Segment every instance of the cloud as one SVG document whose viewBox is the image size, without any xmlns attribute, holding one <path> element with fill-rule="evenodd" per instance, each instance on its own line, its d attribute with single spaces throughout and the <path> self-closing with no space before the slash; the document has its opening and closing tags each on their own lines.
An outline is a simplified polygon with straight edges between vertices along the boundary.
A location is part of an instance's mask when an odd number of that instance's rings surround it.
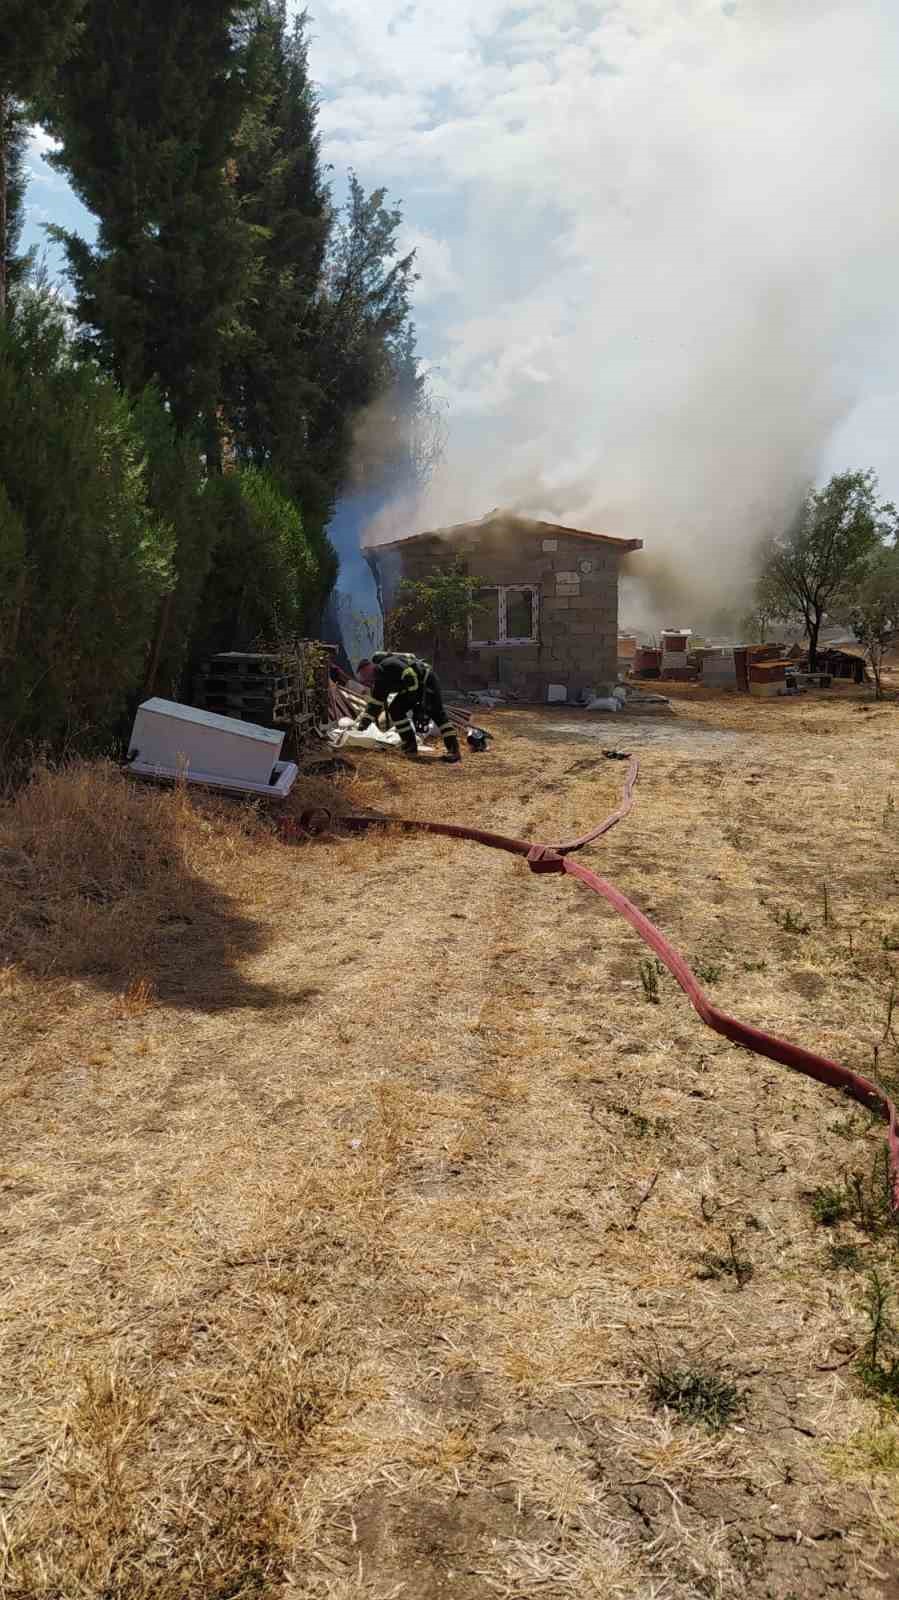
<svg viewBox="0 0 899 1600">
<path fill-rule="evenodd" d="M 32 163 L 28 163 L 28 176 L 31 183 L 39 184 L 49 188 L 63 190 L 65 186 L 63 179 L 53 171 L 40 169 Z"/>
<path fill-rule="evenodd" d="M 400 254 L 407 254 L 414 250 L 416 257 L 416 268 L 419 278 L 415 293 L 416 307 L 422 307 L 449 296 L 457 295 L 462 282 L 453 264 L 451 247 L 448 241 L 423 228 L 419 228 L 406 223 L 402 229 L 399 239 Z"/>
<path fill-rule="evenodd" d="M 29 153 L 43 160 L 47 154 L 60 148 L 59 142 L 53 139 L 40 125 L 36 124 L 29 129 Z"/>
<path fill-rule="evenodd" d="M 807 480 L 845 462 L 832 451 L 851 448 L 864 466 L 868 435 L 859 419 L 876 419 L 877 444 L 896 432 L 899 346 L 892 315 L 899 234 L 899 126 L 895 114 L 899 14 L 891 0 L 615 0 L 601 6 L 558 0 L 512 8 L 498 0 L 459 0 L 453 7 L 374 0 L 363 9 L 348 2 L 317 7 L 311 66 L 328 91 L 321 119 L 329 158 L 404 196 L 408 236 L 419 233 L 431 357 L 452 413 L 451 453 L 429 504 L 402 513 L 423 523 L 476 514 L 500 503 L 646 539 L 644 573 L 676 567 L 693 613 L 746 590 L 757 535 L 783 523 Z M 899 468 L 884 450 L 883 489 L 899 498 Z"/>
</svg>

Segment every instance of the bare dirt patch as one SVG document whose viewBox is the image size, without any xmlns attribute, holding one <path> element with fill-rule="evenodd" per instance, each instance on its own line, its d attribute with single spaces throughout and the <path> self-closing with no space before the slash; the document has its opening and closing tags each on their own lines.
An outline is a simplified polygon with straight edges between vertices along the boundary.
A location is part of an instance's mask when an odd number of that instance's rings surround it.
<svg viewBox="0 0 899 1600">
<path fill-rule="evenodd" d="M 710 726 L 700 720 L 682 715 L 675 718 L 655 717 L 645 714 L 635 719 L 622 714 L 610 714 L 600 719 L 586 712 L 582 719 L 547 722 L 543 736 L 562 738 L 567 741 L 578 739 L 598 741 L 607 746 L 641 747 L 662 745 L 689 751 L 693 756 L 736 746 L 739 734 L 727 729 Z"/>
<path fill-rule="evenodd" d="M 79 819 L 71 791 L 46 792 L 0 818 L 0 1032 L 2 1296 L 0 1300 L 0 1593 L 15 1600 L 193 1600 L 458 1597 L 805 1600 L 896 1595 L 899 1422 L 855 1374 L 870 1335 L 869 1280 L 896 1287 L 896 1240 L 852 1208 L 856 1175 L 866 1196 L 883 1133 L 843 1100 L 707 1034 L 667 977 L 646 997 L 637 937 L 578 886 L 469 845 L 386 833 L 285 848 L 254 815 L 127 790 L 109 773 L 117 831 L 112 849 Z M 688 954 L 719 1001 L 747 1018 L 887 1078 L 899 1072 L 899 1048 L 887 1022 L 899 915 L 898 727 L 855 713 L 852 695 L 774 704 L 680 696 L 676 742 L 647 745 L 635 814 L 591 854 Z M 471 821 L 538 839 L 579 832 L 616 804 L 622 768 L 549 726 L 554 713 L 491 712 L 495 751 L 451 769 L 366 756 L 335 804 Z M 39 817 L 66 814 L 71 837 L 51 845 Z M 695 719 L 731 739 L 713 751 L 684 725 Z"/>
</svg>

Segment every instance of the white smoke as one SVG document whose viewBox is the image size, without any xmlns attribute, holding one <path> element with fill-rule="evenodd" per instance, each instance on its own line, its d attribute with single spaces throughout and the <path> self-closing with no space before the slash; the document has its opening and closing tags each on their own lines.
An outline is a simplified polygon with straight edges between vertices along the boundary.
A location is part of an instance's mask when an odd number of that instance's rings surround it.
<svg viewBox="0 0 899 1600">
<path fill-rule="evenodd" d="M 429 295 L 430 351 L 452 414 L 448 457 L 423 504 L 395 506 L 366 531 L 370 542 L 482 515 L 496 505 L 645 541 L 632 570 L 644 576 L 645 620 L 688 622 L 747 598 L 758 540 L 788 521 L 805 486 L 832 466 L 872 464 L 828 459 L 833 437 L 861 402 L 898 385 L 899 341 L 892 326 L 899 236 L 898 6 L 891 0 L 623 0 L 600 7 L 553 0 L 518 11 L 463 0 L 435 46 L 425 35 L 438 11 L 377 0 L 368 58 L 382 75 L 381 111 L 368 107 L 397 180 L 420 186 L 464 202 L 464 221 L 440 255 L 444 289 L 439 322 Z M 360 138 L 341 95 L 324 111 L 330 154 L 358 157 Z M 399 111 L 409 78 L 393 80 L 378 44 L 383 24 L 407 67 L 420 44 L 421 73 L 405 121 Z"/>
</svg>

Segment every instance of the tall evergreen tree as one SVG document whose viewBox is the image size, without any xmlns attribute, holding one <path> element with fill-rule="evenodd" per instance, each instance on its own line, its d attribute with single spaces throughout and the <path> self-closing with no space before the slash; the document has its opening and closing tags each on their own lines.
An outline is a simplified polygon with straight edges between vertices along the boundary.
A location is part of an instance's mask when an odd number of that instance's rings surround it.
<svg viewBox="0 0 899 1600">
<path fill-rule="evenodd" d="M 6 104 L 6 124 L 0 139 L 5 153 L 5 211 L 3 245 L 3 261 L 0 265 L 0 277 L 4 285 L 7 302 L 13 303 L 16 291 L 27 278 L 34 262 L 35 249 L 19 254 L 19 246 L 25 218 L 25 196 L 27 187 L 26 156 L 28 133 L 28 122 L 26 114 L 19 103 L 9 100 Z"/>
<path fill-rule="evenodd" d="M 310 369 L 310 342 L 333 215 L 329 190 L 322 171 L 316 126 L 317 104 L 308 73 L 305 13 L 288 23 L 286 0 L 256 0 L 247 43 L 253 57 L 255 94 L 242 123 L 235 150 L 235 188 L 243 220 L 252 230 L 254 249 L 245 295 L 229 342 L 223 377 L 223 409 L 229 441 L 237 461 L 267 472 L 302 509 L 318 579 L 306 596 L 308 624 L 312 624 L 336 578 L 337 559 L 324 531 L 324 517 L 306 517 L 306 504 L 315 504 L 314 466 L 310 458 L 308 417 L 317 395 Z"/>
<path fill-rule="evenodd" d="M 160 598 L 172 586 L 172 529 L 148 508 L 142 445 L 127 403 L 114 384 L 74 356 L 60 311 L 53 302 L 30 293 L 0 327 L 0 728 L 5 738 L 54 742 L 73 735 L 108 740 L 128 695 L 140 683 L 151 626 Z"/>
<path fill-rule="evenodd" d="M 306 418 L 313 392 L 309 371 L 310 322 L 318 295 L 332 216 L 330 195 L 322 173 L 316 127 L 317 103 L 308 75 L 305 13 L 288 25 L 286 0 L 256 0 L 252 28 L 256 94 L 240 129 L 235 156 L 235 187 L 244 221 L 253 228 L 254 250 L 252 269 L 224 377 L 224 410 L 237 454 L 243 460 L 275 472 L 288 490 L 302 500 L 308 453 Z"/>
<path fill-rule="evenodd" d="M 220 382 L 224 334 L 241 300 L 250 252 L 250 231 L 241 218 L 232 162 L 234 139 L 252 92 L 252 56 L 239 33 L 249 11 L 249 0 L 114 0 L 87 0 L 76 45 L 57 75 L 44 118 L 63 144 L 54 161 L 99 223 L 96 246 L 61 230 L 77 295 L 77 310 L 92 350 L 130 394 L 156 384 L 181 430 L 203 425 L 209 456 L 217 456 Z"/>
<path fill-rule="evenodd" d="M 148 388 L 137 400 L 131 410 L 145 453 L 145 481 L 148 506 L 173 533 L 173 583 L 162 598 L 149 651 L 143 690 L 148 694 L 159 692 L 178 698 L 191 637 L 216 544 L 223 533 L 210 485 L 204 473 L 200 445 L 196 435 L 177 431 L 171 415 L 154 390 Z"/>
<path fill-rule="evenodd" d="M 4 0 L 0 12 L 0 318 L 5 313 L 10 242 L 20 201 L 15 184 L 21 184 L 22 169 L 21 148 L 22 106 L 47 89 L 59 64 L 71 46 L 84 0 Z"/>
</svg>

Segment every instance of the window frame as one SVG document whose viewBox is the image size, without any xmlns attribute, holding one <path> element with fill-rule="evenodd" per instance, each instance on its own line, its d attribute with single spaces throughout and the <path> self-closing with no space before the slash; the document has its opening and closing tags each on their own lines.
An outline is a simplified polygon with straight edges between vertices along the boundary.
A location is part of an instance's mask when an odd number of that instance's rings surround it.
<svg viewBox="0 0 899 1600">
<path fill-rule="evenodd" d="M 527 583 L 502 584 L 484 584 L 481 591 L 497 594 L 498 637 L 493 639 L 479 639 L 474 637 L 471 616 L 468 622 L 468 643 L 470 648 L 487 648 L 499 645 L 508 646 L 531 646 L 539 643 L 539 605 L 540 589 L 539 584 Z M 508 597 L 510 593 L 531 595 L 531 633 L 526 636 L 508 636 Z"/>
</svg>

